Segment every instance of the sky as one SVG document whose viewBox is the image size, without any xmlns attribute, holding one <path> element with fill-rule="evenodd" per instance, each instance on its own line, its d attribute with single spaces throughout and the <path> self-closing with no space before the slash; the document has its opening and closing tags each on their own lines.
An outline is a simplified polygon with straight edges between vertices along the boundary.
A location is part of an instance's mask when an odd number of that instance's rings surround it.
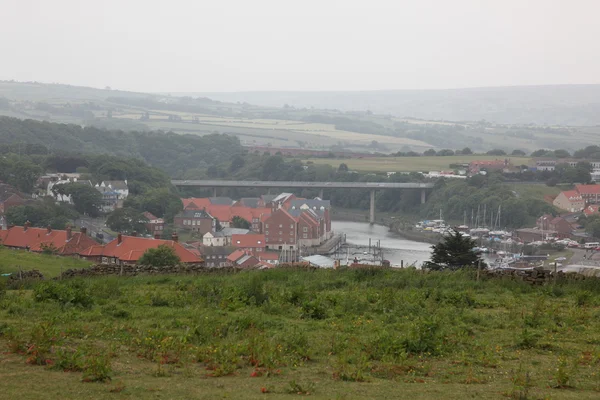
<svg viewBox="0 0 600 400">
<path fill-rule="evenodd" d="M 600 83 L 600 25 L 597 21 L 600 10 L 600 0 L 309 0 L 296 1 L 276 0 L 106 0 L 93 2 L 85 0 L 0 0 L 2 15 L 0 26 L 0 79 L 57 83 L 148 92 L 278 91 L 285 90 L 320 91 L 460 88 L 464 87 Z"/>
</svg>

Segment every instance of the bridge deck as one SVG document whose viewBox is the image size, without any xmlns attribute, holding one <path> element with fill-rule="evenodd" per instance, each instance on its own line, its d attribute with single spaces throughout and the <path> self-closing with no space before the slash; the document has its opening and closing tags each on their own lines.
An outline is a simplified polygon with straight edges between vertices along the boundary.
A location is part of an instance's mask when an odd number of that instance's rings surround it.
<svg viewBox="0 0 600 400">
<path fill-rule="evenodd" d="M 433 189 L 434 183 L 396 183 L 374 182 L 302 182 L 280 181 L 239 181 L 217 180 L 171 180 L 172 184 L 176 186 L 209 187 L 213 188 L 218 187 L 243 187 L 282 188 L 316 188 L 320 189 L 335 188 L 362 189 L 375 189 L 379 190 L 390 189 Z"/>
</svg>

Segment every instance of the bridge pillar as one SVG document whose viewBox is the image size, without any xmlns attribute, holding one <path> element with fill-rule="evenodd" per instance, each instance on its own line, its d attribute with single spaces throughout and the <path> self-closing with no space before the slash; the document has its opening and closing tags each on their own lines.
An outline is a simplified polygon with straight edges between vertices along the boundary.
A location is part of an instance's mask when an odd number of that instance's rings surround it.
<svg viewBox="0 0 600 400">
<path fill-rule="evenodd" d="M 374 224 L 375 222 L 375 190 L 371 190 L 370 195 L 370 224 Z"/>
<path fill-rule="evenodd" d="M 217 197 L 217 187 L 213 187 L 213 197 Z"/>
<path fill-rule="evenodd" d="M 324 191 L 322 187 L 319 191 L 319 198 L 323 200 L 324 198 Z"/>
<path fill-rule="evenodd" d="M 426 193 L 425 189 L 422 189 L 421 192 L 421 204 L 425 204 L 426 200 Z"/>
</svg>

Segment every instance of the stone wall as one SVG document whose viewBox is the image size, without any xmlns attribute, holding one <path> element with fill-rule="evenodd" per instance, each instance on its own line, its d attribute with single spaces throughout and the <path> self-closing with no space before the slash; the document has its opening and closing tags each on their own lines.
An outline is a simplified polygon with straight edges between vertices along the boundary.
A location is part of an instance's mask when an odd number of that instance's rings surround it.
<svg viewBox="0 0 600 400">
<path fill-rule="evenodd" d="M 232 273 L 253 268 L 222 267 L 216 268 L 207 267 L 202 265 L 177 265 L 173 266 L 157 267 L 141 265 L 127 265 L 99 264 L 88 268 L 76 269 L 71 269 L 64 271 L 59 279 L 63 279 L 75 277 L 118 275 L 119 276 L 134 276 L 142 274 L 147 275 L 170 274 L 196 274 L 220 272 L 221 273 Z"/>
</svg>

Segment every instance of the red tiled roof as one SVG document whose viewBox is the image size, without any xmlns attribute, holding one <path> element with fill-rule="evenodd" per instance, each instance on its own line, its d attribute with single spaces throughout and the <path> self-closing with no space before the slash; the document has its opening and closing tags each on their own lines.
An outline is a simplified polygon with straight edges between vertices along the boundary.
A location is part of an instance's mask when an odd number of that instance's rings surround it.
<svg viewBox="0 0 600 400">
<path fill-rule="evenodd" d="M 577 191 L 573 190 L 568 190 L 570 191 L 565 191 L 561 192 L 570 200 L 574 200 L 576 201 L 578 200 L 582 200 L 582 198 L 581 196 Z"/>
<path fill-rule="evenodd" d="M 266 260 L 279 260 L 279 254 L 271 252 L 264 252 L 260 253 L 257 253 L 256 255 L 261 261 Z"/>
<path fill-rule="evenodd" d="M 242 235 L 238 234 L 234 234 L 232 237 L 231 242 L 234 247 L 241 248 L 265 248 L 265 234 L 246 234 Z"/>
<path fill-rule="evenodd" d="M 2 243 L 4 246 L 24 249 L 29 248 L 30 251 L 37 252 L 42 252 L 46 246 L 55 247 L 58 254 L 63 255 L 77 254 L 81 251 L 89 247 L 97 244 L 97 242 L 81 232 L 72 232 L 70 240 L 66 240 L 68 235 L 66 230 L 52 230 L 30 227 L 26 229 L 20 226 L 14 226 L 5 231 L 2 231 Z"/>
<path fill-rule="evenodd" d="M 180 243 L 170 240 L 151 239 L 147 238 L 128 236 L 123 236 L 120 245 L 117 238 L 103 246 L 92 246 L 79 254 L 83 256 L 99 256 L 112 258 L 116 258 L 122 261 L 136 261 L 149 249 L 158 247 L 161 245 L 166 245 L 174 249 L 176 254 L 180 257 L 181 262 L 186 263 L 198 263 L 203 261 L 200 257 L 183 247 Z"/>
<path fill-rule="evenodd" d="M 594 214 L 599 212 L 600 205 L 588 205 L 583 211 L 586 215 L 587 216 Z"/>
<path fill-rule="evenodd" d="M 586 195 L 600 195 L 600 185 L 598 184 L 589 185 L 585 185 L 577 184 L 579 185 L 575 185 L 575 189 L 579 194 Z"/>
<path fill-rule="evenodd" d="M 242 250 L 237 250 L 232 253 L 226 258 L 228 261 L 235 262 L 241 258 L 246 255 L 246 252 Z"/>
<path fill-rule="evenodd" d="M 159 218 L 157 217 L 151 213 L 147 211 L 146 211 L 142 214 L 149 220 L 156 220 Z"/>
<path fill-rule="evenodd" d="M 209 198 L 188 198 L 186 199 L 181 199 L 183 204 L 184 209 L 200 209 L 205 208 L 211 205 L 210 200 Z"/>
</svg>

